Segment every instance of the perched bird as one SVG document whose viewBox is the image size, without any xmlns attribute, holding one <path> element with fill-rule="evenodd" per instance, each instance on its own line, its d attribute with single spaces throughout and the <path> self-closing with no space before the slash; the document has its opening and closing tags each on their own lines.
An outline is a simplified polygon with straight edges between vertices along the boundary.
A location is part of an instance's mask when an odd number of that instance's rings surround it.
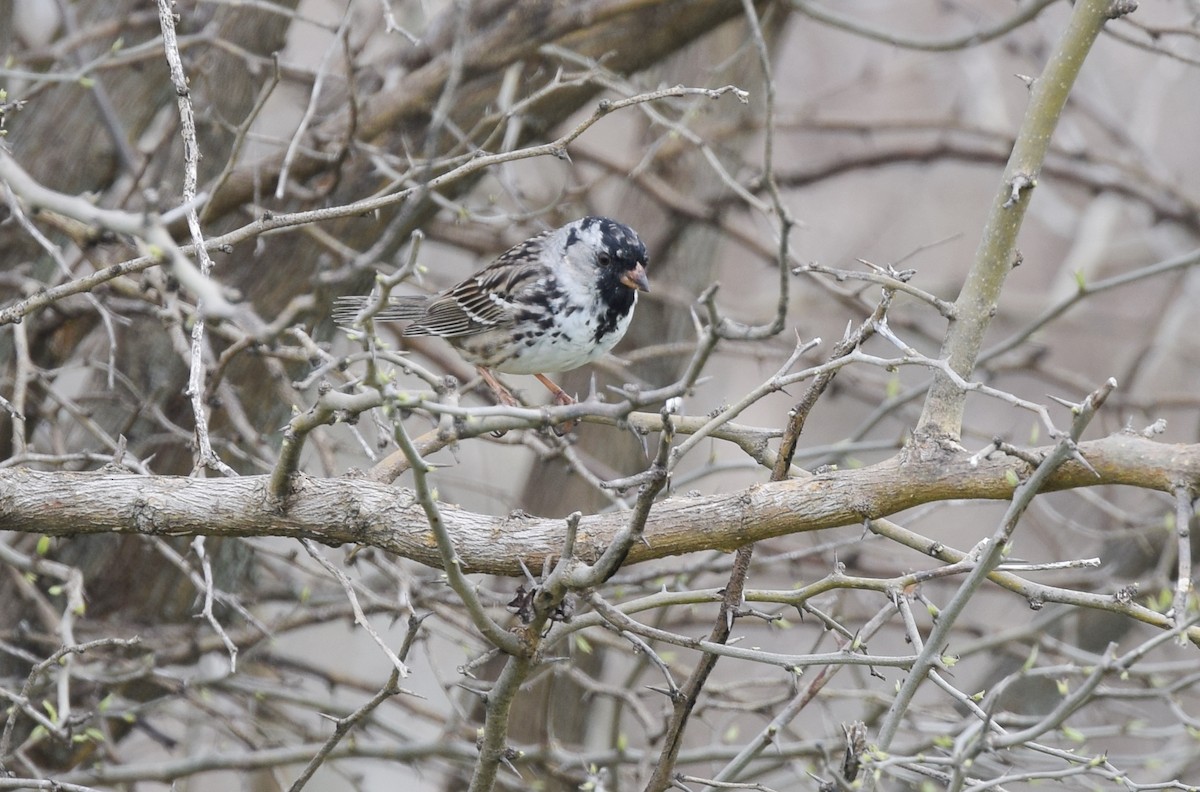
<svg viewBox="0 0 1200 792">
<path fill-rule="evenodd" d="M 478 372 L 506 405 L 518 403 L 490 371 L 535 375 L 554 395 L 556 403 L 569 404 L 575 401 L 544 374 L 572 370 L 595 360 L 614 347 L 629 327 L 639 291 L 649 291 L 646 248 L 632 228 L 605 217 L 589 216 L 531 238 L 511 248 L 484 269 L 441 293 L 429 296 L 394 296 L 373 318 L 385 321 L 413 321 L 403 331 L 404 336 L 439 336 L 447 339 Z M 339 297 L 333 316 L 340 324 L 351 324 L 373 298 L 360 296 Z"/>
</svg>

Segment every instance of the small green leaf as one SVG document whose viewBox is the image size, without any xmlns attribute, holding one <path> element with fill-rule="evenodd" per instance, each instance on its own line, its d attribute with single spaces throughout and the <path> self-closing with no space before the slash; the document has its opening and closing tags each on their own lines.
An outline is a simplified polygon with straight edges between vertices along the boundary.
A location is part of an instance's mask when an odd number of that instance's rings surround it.
<svg viewBox="0 0 1200 792">
<path fill-rule="evenodd" d="M 1068 680 L 1064 678 L 1056 679 L 1056 685 L 1059 695 L 1064 696 L 1068 695 L 1070 689 Z"/>
<path fill-rule="evenodd" d="M 1064 736 L 1071 741 L 1082 744 L 1087 741 L 1084 734 L 1078 730 L 1064 725 L 1061 730 Z"/>
<path fill-rule="evenodd" d="M 36 550 L 37 555 L 44 556 L 48 553 L 51 547 L 51 537 L 42 534 L 37 541 Z"/>
<path fill-rule="evenodd" d="M 574 638 L 574 642 L 577 649 L 585 654 L 592 655 L 592 647 L 590 643 L 582 633 L 577 633 Z"/>
<path fill-rule="evenodd" d="M 1081 270 L 1076 270 L 1073 274 L 1078 290 L 1082 293 L 1086 291 L 1087 286 L 1084 272 Z"/>
<path fill-rule="evenodd" d="M 1005 478 L 1007 483 L 1014 489 L 1018 487 L 1020 482 L 1017 473 L 1012 469 L 1010 468 L 1005 470 Z"/>
</svg>

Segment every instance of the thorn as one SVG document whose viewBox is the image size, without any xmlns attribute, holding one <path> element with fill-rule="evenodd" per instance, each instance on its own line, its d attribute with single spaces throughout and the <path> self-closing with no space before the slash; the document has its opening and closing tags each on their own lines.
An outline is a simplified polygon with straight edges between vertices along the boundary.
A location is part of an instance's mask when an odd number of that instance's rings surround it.
<svg viewBox="0 0 1200 792">
<path fill-rule="evenodd" d="M 1061 406 L 1067 407 L 1073 411 L 1078 410 L 1080 406 L 1080 404 L 1052 395 L 1048 394 L 1047 397 Z"/>
<path fill-rule="evenodd" d="M 1091 472 L 1096 478 L 1100 478 L 1100 475 L 1092 465 L 1079 451 L 1072 443 L 1072 449 L 1070 457 Z"/>
</svg>

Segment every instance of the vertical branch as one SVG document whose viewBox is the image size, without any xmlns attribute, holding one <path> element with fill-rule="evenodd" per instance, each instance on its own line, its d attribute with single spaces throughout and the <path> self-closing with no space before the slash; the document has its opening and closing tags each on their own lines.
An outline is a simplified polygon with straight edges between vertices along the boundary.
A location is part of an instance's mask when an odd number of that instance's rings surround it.
<svg viewBox="0 0 1200 792">
<path fill-rule="evenodd" d="M 184 181 L 182 193 L 188 227 L 202 276 L 210 276 L 213 264 L 206 249 L 196 205 L 200 153 L 196 132 L 195 116 L 176 36 L 172 3 L 168 0 L 159 0 L 158 5 L 165 55 L 178 103 L 184 147 Z M 196 315 L 191 330 L 188 384 L 185 393 L 190 399 L 194 418 L 196 445 L 194 473 L 212 467 L 227 476 L 238 475 L 231 467 L 220 459 L 212 447 L 208 429 L 205 380 L 205 326 L 203 318 L 203 301 L 198 298 Z M 202 615 L 223 641 L 229 656 L 231 674 L 236 672 L 238 648 L 222 626 L 213 611 L 214 591 L 212 568 L 205 550 L 205 537 L 196 536 L 191 543 L 204 572 L 204 594 Z"/>
<path fill-rule="evenodd" d="M 348 47 L 345 36 L 351 16 L 348 3 L 339 27 L 330 44 L 326 50 L 318 67 L 304 112 L 298 125 L 289 142 L 279 172 L 274 197 L 279 200 L 285 197 L 290 167 L 316 113 L 324 84 L 329 74 L 332 57 L 339 49 Z"/>
<path fill-rule="evenodd" d="M 1082 0 L 1076 3 L 1067 27 L 1041 75 L 1031 86 L 1031 97 L 972 264 L 955 305 L 956 309 L 946 334 L 941 353 L 955 372 L 964 377 L 971 375 L 1007 275 L 1018 262 L 1017 238 L 1056 125 L 1086 56 L 1107 20 L 1132 12 L 1136 4 L 1119 0 Z M 945 374 L 938 374 L 927 397 L 917 428 L 918 434 L 959 438 L 967 394 Z"/>
<path fill-rule="evenodd" d="M 789 249 L 790 233 L 796 222 L 783 200 L 776 177 L 774 160 L 775 146 L 775 105 L 776 93 L 769 53 L 753 0 L 742 0 L 743 9 L 763 74 L 765 98 L 763 125 L 763 184 L 771 200 L 771 208 L 778 217 L 777 258 L 779 281 L 776 314 L 770 323 L 762 326 L 746 327 L 725 318 L 718 329 L 723 337 L 745 340 L 759 340 L 776 336 L 785 328 L 789 303 L 790 285 Z"/>
<path fill-rule="evenodd" d="M 1174 490 L 1175 506 L 1175 529 L 1178 542 L 1177 577 L 1176 590 L 1173 605 L 1174 622 L 1177 626 L 1188 622 L 1188 602 L 1193 589 L 1190 527 L 1194 516 L 1193 493 L 1190 487 L 1180 485 Z M 1186 634 L 1180 633 L 1180 644 L 1185 646 L 1188 641 Z"/>
<path fill-rule="evenodd" d="M 506 744 L 508 732 L 507 726 L 512 706 L 520 687 L 527 678 L 534 666 L 533 658 L 527 656 L 511 655 L 507 659 L 504 667 L 487 695 L 485 726 L 479 744 L 479 754 L 468 792 L 490 792 L 494 787 L 497 773 L 501 764 L 510 759 L 509 749 Z"/>
<path fill-rule="evenodd" d="M 198 213 L 196 209 L 199 151 L 196 133 L 195 116 L 177 42 L 172 4 L 169 0 L 158 0 L 160 27 L 162 31 L 164 49 L 172 83 L 176 93 L 181 123 L 181 131 L 184 142 L 184 183 L 182 193 L 188 227 L 201 272 L 206 278 L 211 274 L 212 262 L 205 247 Z M 195 465 L 197 470 L 210 466 L 226 475 L 235 475 L 234 470 L 221 460 L 212 448 L 208 430 L 207 409 L 205 402 L 205 330 L 203 318 L 203 301 L 198 299 L 196 317 L 191 330 L 191 347 L 189 378 L 186 393 L 191 400 L 194 417 L 197 446 Z"/>
<path fill-rule="evenodd" d="M 12 394 L 12 401 L 5 403 L 12 425 L 12 456 L 23 457 L 27 450 L 26 439 L 27 428 L 25 416 L 29 383 L 33 376 L 33 368 L 29 348 L 26 326 L 21 323 L 13 325 L 13 343 L 16 361 L 16 369 L 13 377 Z"/>
<path fill-rule="evenodd" d="M 683 685 L 672 698 L 672 716 L 665 735 L 663 748 L 653 773 L 645 788 L 647 792 L 663 792 L 672 786 L 675 768 L 687 723 L 711 672 L 715 667 L 719 655 L 705 652 L 701 657 L 696 667 Z M 751 543 L 738 549 L 721 604 L 717 619 L 707 638 L 710 643 L 723 644 L 728 641 L 737 611 L 743 603 L 745 583 L 754 548 Z"/>
<path fill-rule="evenodd" d="M 212 567 L 205 549 L 205 536 L 195 536 L 191 543 L 193 549 L 201 565 L 203 575 L 202 579 L 203 587 L 203 606 L 200 614 L 209 624 L 221 639 L 226 648 L 230 661 L 230 674 L 235 674 L 237 670 L 238 647 L 222 626 L 214 613 L 213 608 L 215 597 L 215 588 Z"/>
</svg>

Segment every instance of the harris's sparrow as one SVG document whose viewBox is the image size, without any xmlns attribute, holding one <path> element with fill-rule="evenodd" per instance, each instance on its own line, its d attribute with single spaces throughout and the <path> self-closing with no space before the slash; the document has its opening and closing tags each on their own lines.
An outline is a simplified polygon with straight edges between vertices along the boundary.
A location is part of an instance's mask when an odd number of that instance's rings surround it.
<svg viewBox="0 0 1200 792">
<path fill-rule="evenodd" d="M 403 331 L 404 336 L 438 336 L 447 339 L 477 370 L 502 401 L 511 405 L 517 402 L 489 371 L 535 375 L 554 395 L 556 403 L 567 404 L 575 401 L 544 374 L 572 370 L 597 359 L 614 347 L 629 327 L 639 290 L 648 291 L 646 248 L 632 228 L 605 217 L 588 216 L 530 238 L 510 249 L 485 268 L 436 296 L 394 296 L 373 318 L 386 321 L 413 321 Z M 338 298 L 334 319 L 343 325 L 354 322 L 371 297 L 351 296 Z"/>
</svg>

